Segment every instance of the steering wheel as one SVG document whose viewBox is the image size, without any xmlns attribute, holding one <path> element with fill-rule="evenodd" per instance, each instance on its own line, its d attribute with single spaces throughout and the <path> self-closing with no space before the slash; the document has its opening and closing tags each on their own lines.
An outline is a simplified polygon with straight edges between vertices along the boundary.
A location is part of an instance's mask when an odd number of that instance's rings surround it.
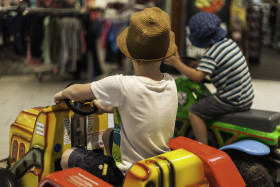
<svg viewBox="0 0 280 187">
<path fill-rule="evenodd" d="M 195 69 L 198 65 L 199 63 L 199 59 L 194 58 L 189 56 L 181 56 L 180 58 L 183 63 L 188 66 Z"/>
<path fill-rule="evenodd" d="M 180 58 L 184 64 L 194 69 L 196 69 L 196 68 L 199 64 L 200 61 L 198 61 L 200 60 L 189 56 L 183 56 L 181 57 Z M 202 82 L 205 83 L 211 83 L 211 81 L 209 77 L 207 75 Z"/>
<path fill-rule="evenodd" d="M 70 100 L 70 99 L 66 99 L 64 100 L 66 104 L 69 108 L 71 110 L 75 113 L 81 115 L 90 115 L 96 112 L 97 111 L 97 107 L 94 106 L 89 109 L 90 110 L 85 110 L 81 109 L 83 104 L 87 102 L 91 102 L 93 100 L 85 100 L 77 102 L 73 101 Z"/>
<path fill-rule="evenodd" d="M 77 101 L 73 101 L 69 99 L 64 99 L 64 100 L 66 104 L 69 108 L 71 110 L 75 113 L 81 115 L 90 115 L 94 113 L 98 110 L 96 106 L 91 107 L 89 110 L 85 110 L 81 109 L 83 104 L 87 102 L 91 102 L 92 100 L 93 99 L 89 99 L 81 101 L 75 102 Z M 67 85 L 66 88 L 74 84 L 72 83 L 71 83 Z"/>
</svg>

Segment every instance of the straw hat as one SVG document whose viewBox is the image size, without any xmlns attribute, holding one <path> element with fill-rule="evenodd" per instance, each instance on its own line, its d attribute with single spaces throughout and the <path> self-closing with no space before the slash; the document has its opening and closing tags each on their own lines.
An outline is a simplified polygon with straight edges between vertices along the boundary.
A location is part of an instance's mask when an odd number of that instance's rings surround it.
<svg viewBox="0 0 280 187">
<path fill-rule="evenodd" d="M 139 61 L 156 61 L 164 59 L 169 57 L 175 54 L 177 47 L 175 43 L 175 36 L 171 29 L 170 24 L 170 20 L 168 14 L 156 7 L 151 8 L 147 8 L 140 12 L 136 13 L 132 15 L 129 22 L 129 26 L 119 35 L 117 39 L 117 43 L 120 49 L 123 54 L 131 59 Z"/>
<path fill-rule="evenodd" d="M 209 12 L 200 12 L 191 17 L 189 21 L 189 25 L 190 33 L 189 38 L 192 44 L 197 47 L 201 48 L 205 48 L 215 43 L 223 38 L 227 35 L 226 31 L 220 27 L 221 23 L 221 19 L 216 15 Z"/>
</svg>

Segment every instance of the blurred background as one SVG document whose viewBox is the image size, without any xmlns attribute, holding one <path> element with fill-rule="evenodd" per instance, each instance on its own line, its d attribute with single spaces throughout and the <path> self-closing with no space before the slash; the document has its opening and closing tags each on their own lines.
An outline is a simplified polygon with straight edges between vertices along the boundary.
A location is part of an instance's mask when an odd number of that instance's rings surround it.
<svg viewBox="0 0 280 187">
<path fill-rule="evenodd" d="M 222 20 L 222 26 L 227 32 L 229 37 L 236 41 L 246 57 L 253 80 L 253 84 L 255 92 L 255 99 L 253 108 L 275 111 L 280 111 L 280 101 L 279 97 L 280 87 L 280 16 L 279 12 L 280 2 L 275 0 L 136 0 L 9 0 L 0 0 L 0 129 L 0 159 L 8 156 L 9 128 L 21 110 L 33 107 L 54 105 L 53 95 L 70 83 L 82 83 L 94 81 L 113 74 L 133 74 L 131 61 L 122 55 L 116 43 L 117 36 L 128 24 L 131 15 L 148 7 L 156 6 L 167 12 L 170 16 L 172 29 L 176 36 L 176 41 L 181 56 L 188 56 L 200 59 L 204 51 L 191 45 L 188 39 L 188 21 L 191 16 L 200 11 L 207 11 L 217 14 Z M 167 72 L 177 77 L 182 76 L 172 68 L 162 65 L 162 71 Z"/>
</svg>

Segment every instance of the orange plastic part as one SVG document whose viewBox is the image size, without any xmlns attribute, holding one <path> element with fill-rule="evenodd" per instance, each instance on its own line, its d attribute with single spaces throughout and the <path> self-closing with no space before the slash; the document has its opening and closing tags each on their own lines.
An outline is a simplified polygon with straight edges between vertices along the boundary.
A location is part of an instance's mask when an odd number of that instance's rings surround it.
<svg viewBox="0 0 280 187">
<path fill-rule="evenodd" d="M 114 187 L 101 179 L 80 168 L 76 167 L 73 168 L 67 169 L 49 174 L 39 183 L 38 187 L 51 187 L 49 186 L 56 187 L 73 187 L 90 186 L 94 187 L 95 186 L 110 187 Z"/>
<path fill-rule="evenodd" d="M 210 186 L 221 187 L 245 187 L 246 185 L 242 177 L 229 156 L 224 152 L 220 150 L 201 143 L 185 137 L 180 136 L 173 139 L 169 141 L 169 145 L 170 149 L 174 150 L 182 148 L 191 152 L 197 155 L 202 160 L 204 165 L 205 175 L 209 182 Z"/>
</svg>

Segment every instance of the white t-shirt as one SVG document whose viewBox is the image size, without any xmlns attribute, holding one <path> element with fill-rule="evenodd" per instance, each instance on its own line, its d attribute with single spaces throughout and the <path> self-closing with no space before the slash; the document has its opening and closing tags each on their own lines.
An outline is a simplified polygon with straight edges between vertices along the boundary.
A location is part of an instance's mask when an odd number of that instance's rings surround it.
<svg viewBox="0 0 280 187">
<path fill-rule="evenodd" d="M 178 104 L 177 99 L 177 90 L 175 82 L 172 76 L 165 73 L 164 78 L 160 81 L 155 81 L 146 77 L 136 76 L 126 76 L 120 75 L 110 76 L 101 80 L 91 84 L 91 88 L 95 96 L 104 107 L 112 106 L 117 107 L 122 121 L 120 134 L 121 140 L 120 145 L 122 161 L 118 166 L 122 172 L 126 172 L 135 162 L 160 154 L 170 151 L 168 146 L 168 142 L 173 136 Z"/>
</svg>

